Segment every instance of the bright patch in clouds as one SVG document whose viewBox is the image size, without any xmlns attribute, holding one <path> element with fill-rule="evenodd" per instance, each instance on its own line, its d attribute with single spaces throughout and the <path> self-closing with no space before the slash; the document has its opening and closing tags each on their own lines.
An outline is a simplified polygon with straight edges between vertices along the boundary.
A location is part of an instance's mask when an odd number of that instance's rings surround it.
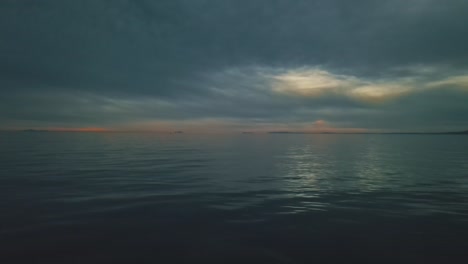
<svg viewBox="0 0 468 264">
<path fill-rule="evenodd" d="M 362 102 L 371 103 L 379 103 L 393 100 L 412 93 L 434 88 L 468 88 L 468 75 L 453 76 L 445 77 L 440 80 L 430 80 L 432 71 L 414 71 L 415 76 L 386 79 L 366 79 L 355 76 L 335 74 L 325 70 L 317 68 L 305 69 L 307 68 L 300 68 L 269 76 L 272 91 L 276 93 L 292 96 L 315 98 L 327 95 L 342 96 L 348 97 Z"/>
<path fill-rule="evenodd" d="M 278 93 L 295 96 L 318 97 L 325 95 L 337 95 L 346 96 L 358 100 L 371 103 L 381 102 L 396 98 L 409 92 L 414 88 L 412 83 L 410 83 L 406 80 L 395 80 L 391 81 L 379 80 L 372 81 L 363 79 L 353 76 L 339 75 L 320 69 L 300 69 L 298 70 L 291 70 L 283 74 L 271 77 L 272 81 L 272 90 Z"/>
<path fill-rule="evenodd" d="M 307 69 L 303 70 L 291 70 L 285 73 L 270 77 L 273 79 L 272 87 L 275 92 L 287 94 L 294 94 L 313 97 L 320 96 L 327 93 L 333 93 L 337 92 L 337 89 L 346 88 L 352 85 L 358 81 L 354 77 L 330 74 L 332 73 L 318 69 Z"/>
<path fill-rule="evenodd" d="M 349 91 L 349 96 L 362 101 L 366 102 L 375 103 L 382 102 L 397 98 L 411 92 L 411 87 L 397 84 L 371 84 L 355 87 Z"/>
<path fill-rule="evenodd" d="M 434 87 L 434 88 L 446 86 L 454 87 L 468 90 L 468 75 L 460 75 L 456 76 L 452 76 L 439 81 L 436 81 L 429 84 L 429 87 Z"/>
</svg>

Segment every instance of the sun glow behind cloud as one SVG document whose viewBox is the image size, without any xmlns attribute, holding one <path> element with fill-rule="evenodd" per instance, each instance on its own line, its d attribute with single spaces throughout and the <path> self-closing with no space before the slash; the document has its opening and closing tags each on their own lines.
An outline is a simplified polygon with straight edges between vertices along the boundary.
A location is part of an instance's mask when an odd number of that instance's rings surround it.
<svg viewBox="0 0 468 264">
<path fill-rule="evenodd" d="M 312 99 L 324 96 L 341 96 L 350 98 L 361 102 L 373 104 L 395 100 L 401 97 L 417 92 L 421 92 L 432 89 L 456 88 L 468 91 L 468 75 L 462 75 L 441 77 L 437 80 L 433 80 L 432 75 L 434 71 L 428 71 L 424 69 L 413 69 L 413 75 L 408 77 L 372 79 L 361 78 L 357 76 L 345 75 L 336 74 L 319 68 L 305 68 L 291 69 L 278 74 L 273 74 L 268 77 L 270 82 L 271 90 L 276 93 L 289 96 L 303 97 Z"/>
<path fill-rule="evenodd" d="M 284 94 L 295 94 L 310 97 L 317 97 L 329 93 L 334 93 L 338 92 L 338 89 L 346 88 L 353 85 L 357 81 L 355 78 L 347 76 L 334 75 L 326 71 L 318 69 L 301 69 L 297 70 L 293 70 L 271 77 L 272 81 L 272 87 L 273 91 Z"/>
<path fill-rule="evenodd" d="M 369 80 L 361 79 L 355 76 L 341 75 L 336 74 L 320 69 L 296 69 L 271 77 L 272 83 L 272 90 L 278 93 L 291 96 L 299 96 L 312 98 L 327 95 L 344 96 L 364 102 L 369 103 L 378 103 L 383 102 L 400 97 L 416 89 L 413 83 L 408 83 L 408 80 L 394 80 L 390 81 L 382 80 Z"/>
<path fill-rule="evenodd" d="M 428 84 L 429 87 L 435 88 L 446 87 L 446 86 L 453 87 L 464 90 L 468 91 L 468 75 L 458 75 L 456 76 L 451 76 L 441 80 L 433 82 Z"/>
</svg>

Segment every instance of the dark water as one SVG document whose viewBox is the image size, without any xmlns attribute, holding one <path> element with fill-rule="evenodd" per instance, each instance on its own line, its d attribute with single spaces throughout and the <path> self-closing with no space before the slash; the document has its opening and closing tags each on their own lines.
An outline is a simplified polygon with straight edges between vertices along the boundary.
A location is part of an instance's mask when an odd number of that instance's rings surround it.
<svg viewBox="0 0 468 264">
<path fill-rule="evenodd" d="M 0 263 L 468 263 L 468 137 L 456 135 L 260 135 L 212 136 L 99 133 L 23 133 L 0 133 L 0 247 Z"/>
</svg>

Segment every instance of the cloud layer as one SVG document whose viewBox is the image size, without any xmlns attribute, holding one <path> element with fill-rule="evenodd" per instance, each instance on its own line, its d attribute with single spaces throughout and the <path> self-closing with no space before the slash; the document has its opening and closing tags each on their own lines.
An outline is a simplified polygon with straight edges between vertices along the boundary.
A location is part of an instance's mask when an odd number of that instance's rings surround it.
<svg viewBox="0 0 468 264">
<path fill-rule="evenodd" d="M 235 1 L 231 0 L 210 1 L 204 0 L 75 1 L 67 0 L 21 1 L 5 0 L 0 5 L 0 128 L 54 127 L 59 128 L 101 127 L 111 129 L 161 129 L 209 127 L 223 130 L 314 129 L 319 119 L 333 128 L 395 130 L 455 130 L 468 128 L 468 35 L 466 31 L 468 2 L 461 0 L 436 1 L 432 0 L 349 1 L 345 0 L 290 1 L 282 0 Z"/>
</svg>

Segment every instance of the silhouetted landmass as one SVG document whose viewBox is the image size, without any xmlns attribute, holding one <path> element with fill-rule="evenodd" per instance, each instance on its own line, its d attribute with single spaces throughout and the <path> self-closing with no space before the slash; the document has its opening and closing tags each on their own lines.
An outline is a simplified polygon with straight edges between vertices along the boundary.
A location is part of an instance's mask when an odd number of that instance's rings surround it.
<svg viewBox="0 0 468 264">
<path fill-rule="evenodd" d="M 307 132 L 303 132 L 287 131 L 272 131 L 267 133 L 274 134 L 316 134 L 318 133 Z"/>
<path fill-rule="evenodd" d="M 456 132 L 448 132 L 444 134 L 468 134 L 468 130 L 464 131 Z"/>
<path fill-rule="evenodd" d="M 310 132 L 292 131 L 272 131 L 267 133 L 274 134 L 360 134 L 358 133 L 345 133 L 327 132 Z"/>
<path fill-rule="evenodd" d="M 272 134 L 393 134 L 414 135 L 468 135 L 468 129 L 467 131 L 447 132 L 328 132 L 330 131 L 324 132 L 311 132 L 291 131 L 271 131 L 267 133 Z"/>
<path fill-rule="evenodd" d="M 21 130 L 21 132 L 50 132 L 48 130 L 44 130 L 30 129 L 24 129 L 26 130 Z"/>
</svg>

